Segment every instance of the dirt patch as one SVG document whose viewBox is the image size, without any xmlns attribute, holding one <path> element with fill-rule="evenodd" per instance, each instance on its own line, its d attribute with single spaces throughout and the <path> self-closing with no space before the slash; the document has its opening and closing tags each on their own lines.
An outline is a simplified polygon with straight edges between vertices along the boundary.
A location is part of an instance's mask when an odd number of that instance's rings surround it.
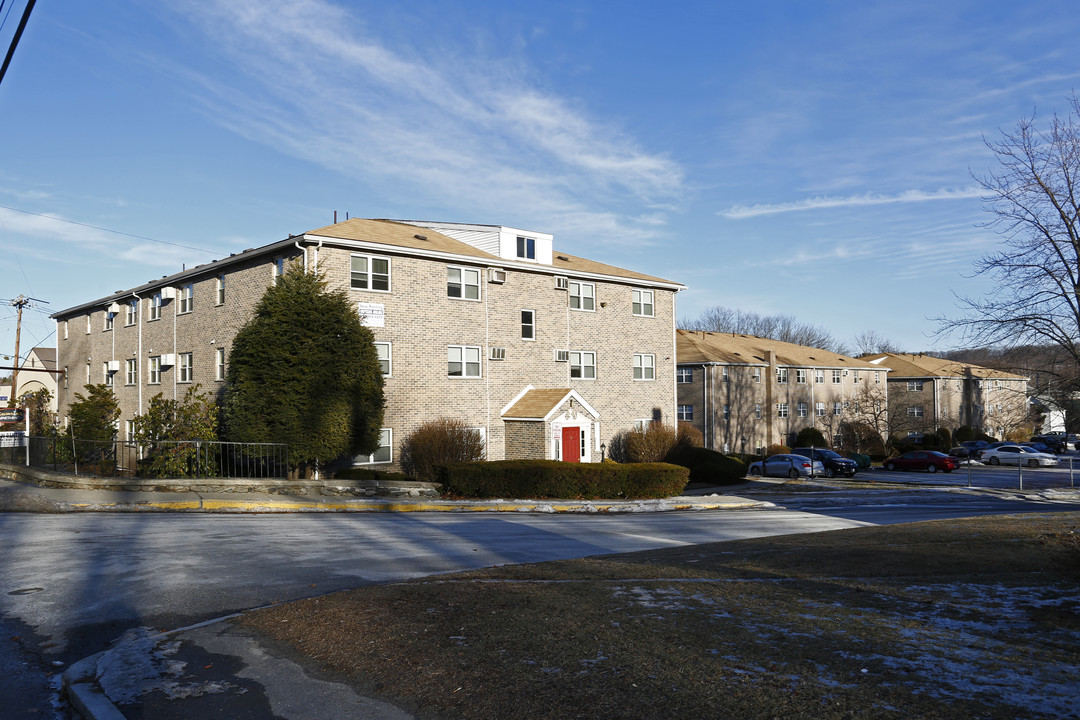
<svg viewBox="0 0 1080 720">
<path fill-rule="evenodd" d="M 569 561 L 501 567 L 343 592 L 246 614 L 242 622 L 317 673 L 347 681 L 362 692 L 394 702 L 424 718 L 619 718 L 724 717 L 753 718 L 1078 718 L 1080 710 L 1080 513 L 951 520 L 730 542 Z"/>
</svg>

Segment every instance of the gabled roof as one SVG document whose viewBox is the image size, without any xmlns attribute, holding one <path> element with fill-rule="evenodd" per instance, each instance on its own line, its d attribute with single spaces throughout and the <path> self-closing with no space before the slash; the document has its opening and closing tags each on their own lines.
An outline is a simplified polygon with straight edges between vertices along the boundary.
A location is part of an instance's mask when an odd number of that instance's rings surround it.
<svg viewBox="0 0 1080 720">
<path fill-rule="evenodd" d="M 677 333 L 677 364 L 705 364 L 766 366 L 765 355 L 767 351 L 773 351 L 776 364 L 780 366 L 818 368 L 842 368 L 876 370 L 883 369 L 867 362 L 826 350 L 742 334 L 689 331 L 679 329 Z"/>
<path fill-rule="evenodd" d="M 348 220 L 306 232 L 303 237 L 312 240 L 323 238 L 368 242 L 394 247 L 471 257 L 485 260 L 493 264 L 498 264 L 500 259 L 496 256 L 431 229 L 385 220 L 373 220 L 354 218 Z"/>
<path fill-rule="evenodd" d="M 859 358 L 879 367 L 891 368 L 890 379 L 925 378 L 965 378 L 969 377 L 994 379 L 1027 380 L 1026 377 L 998 370 L 923 354 L 893 353 L 873 353 Z"/>
<path fill-rule="evenodd" d="M 585 401 L 575 390 L 566 388 L 544 389 L 537 389 L 529 385 L 513 400 L 502 410 L 501 415 L 504 420 L 513 420 L 547 421 L 554 415 L 568 398 L 578 402 L 593 418 L 598 419 L 599 415 L 594 408 Z"/>
</svg>

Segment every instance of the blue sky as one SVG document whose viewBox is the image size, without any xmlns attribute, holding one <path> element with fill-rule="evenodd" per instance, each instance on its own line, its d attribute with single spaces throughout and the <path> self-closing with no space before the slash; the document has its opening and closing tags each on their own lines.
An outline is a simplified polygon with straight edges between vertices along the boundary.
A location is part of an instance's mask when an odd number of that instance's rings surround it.
<svg viewBox="0 0 1080 720">
<path fill-rule="evenodd" d="M 1080 86 L 1080 14 L 1071 2 L 542 2 L 397 0 L 391 3 L 254 0 L 97 1 L 49 0 L 37 5 L 0 91 L 0 300 L 28 294 L 57 310 L 249 247 L 261 245 L 350 216 L 488 223 L 552 232 L 560 250 L 682 282 L 678 315 L 688 319 L 717 304 L 765 314 L 789 313 L 846 341 L 870 329 L 910 350 L 945 349 L 957 343 L 932 340 L 933 316 L 955 312 L 954 293 L 978 295 L 993 289 L 971 275 L 972 261 L 998 244 L 972 177 L 994 167 L 984 143 L 1025 116 L 1067 112 L 1066 97 Z M 29 311 L 24 325 L 23 346 L 55 344 L 47 312 Z M 0 355 L 14 351 L 14 309 L 0 306 Z M 5 51 L 23 5 L 18 2 L 0 30 Z"/>
</svg>

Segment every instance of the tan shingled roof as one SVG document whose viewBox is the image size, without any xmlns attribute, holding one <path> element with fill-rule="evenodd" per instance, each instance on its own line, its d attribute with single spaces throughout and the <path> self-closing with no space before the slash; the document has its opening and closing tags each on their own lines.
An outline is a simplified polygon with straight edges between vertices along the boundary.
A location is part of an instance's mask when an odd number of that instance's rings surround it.
<svg viewBox="0 0 1080 720">
<path fill-rule="evenodd" d="M 876 353 L 862 356 L 863 360 L 880 362 L 873 363 L 878 367 L 886 367 L 891 369 L 890 378 L 948 377 L 955 378 L 971 377 L 1022 380 L 1028 378 L 999 370 L 945 359 L 923 354 L 891 353 Z"/>
<path fill-rule="evenodd" d="M 426 228 L 383 220 L 353 219 L 309 231 L 305 235 L 313 235 L 339 239 L 370 242 L 405 248 L 427 250 L 475 257 L 497 263 L 499 258 L 468 244 Z"/>
<path fill-rule="evenodd" d="M 527 392 L 515 403 L 503 413 L 503 417 L 518 418 L 528 418 L 543 419 L 554 409 L 559 406 L 571 392 L 571 389 L 532 389 Z"/>
<path fill-rule="evenodd" d="M 673 281 L 632 271 L 622 268 L 616 267 L 574 256 L 564 252 L 554 251 L 553 258 L 553 267 L 568 273 L 585 273 L 605 275 L 645 281 L 678 284 Z"/>
<path fill-rule="evenodd" d="M 768 349 L 774 352 L 776 365 L 800 367 L 843 368 L 874 370 L 881 368 L 864 361 L 826 350 L 742 334 L 689 331 L 679 329 L 677 333 L 677 362 L 681 364 L 714 363 L 765 365 L 765 353 Z"/>
</svg>

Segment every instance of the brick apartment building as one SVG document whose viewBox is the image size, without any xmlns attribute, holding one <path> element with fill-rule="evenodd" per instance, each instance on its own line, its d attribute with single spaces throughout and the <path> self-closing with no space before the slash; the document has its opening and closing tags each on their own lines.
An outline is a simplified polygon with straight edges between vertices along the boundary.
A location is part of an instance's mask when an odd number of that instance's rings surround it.
<svg viewBox="0 0 1080 720">
<path fill-rule="evenodd" d="M 323 273 L 331 288 L 345 288 L 376 340 L 385 379 L 385 419 L 379 451 L 353 461 L 396 470 L 400 441 L 420 423 L 441 417 L 459 418 L 484 434 L 489 459 L 528 458 L 599 461 L 602 444 L 617 432 L 651 420 L 675 422 L 675 297 L 681 284 L 554 251 L 550 234 L 486 225 L 351 219 L 206 264 L 57 312 L 57 365 L 65 371 L 58 390 L 60 418 L 66 420 L 71 401 L 91 383 L 110 384 L 122 408 L 118 436 L 128 437 L 133 416 L 145 411 L 154 394 L 179 399 L 195 384 L 212 393 L 223 389 L 230 345 L 270 283 L 292 262 Z"/>
<path fill-rule="evenodd" d="M 888 369 L 830 351 L 747 335 L 677 330 L 677 419 L 689 422 L 704 433 L 706 447 L 719 451 L 762 454 L 769 445 L 793 443 L 798 432 L 807 427 L 817 428 L 835 448 L 841 445 L 845 428 L 857 422 L 878 430 L 887 411 L 888 401 L 886 377 Z"/>
</svg>

